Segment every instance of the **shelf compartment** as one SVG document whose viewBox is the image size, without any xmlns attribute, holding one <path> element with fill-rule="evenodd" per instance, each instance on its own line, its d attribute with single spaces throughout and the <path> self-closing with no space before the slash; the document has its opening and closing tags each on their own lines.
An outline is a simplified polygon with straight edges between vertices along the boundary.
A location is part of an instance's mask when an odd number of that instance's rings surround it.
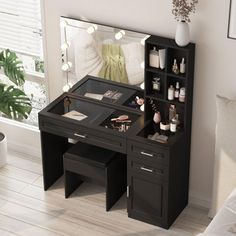
<svg viewBox="0 0 236 236">
<path fill-rule="evenodd" d="M 145 120 L 153 120 L 154 112 L 155 114 L 155 109 L 161 113 L 161 120 L 164 121 L 169 121 L 169 111 L 170 105 L 175 105 L 176 107 L 176 112 L 179 116 L 180 124 L 180 129 L 183 129 L 184 125 L 184 120 L 185 108 L 184 106 L 174 102 L 170 101 L 154 99 L 152 99 L 149 95 L 146 100 L 145 109 L 146 113 L 145 116 Z M 154 107 L 153 105 L 154 103 Z"/>
<path fill-rule="evenodd" d="M 186 94 L 185 97 L 185 102 L 179 102 L 179 100 L 177 99 L 172 100 L 168 100 L 168 89 L 172 84 L 174 88 L 176 88 L 176 84 L 178 81 L 180 88 L 185 87 L 186 90 L 187 86 L 187 84 L 185 80 L 175 77 L 169 76 L 167 77 L 167 81 L 166 86 L 167 84 L 166 91 L 166 100 L 171 103 L 180 104 L 184 105 L 186 102 L 187 96 Z M 187 94 L 187 90 L 186 93 Z"/>
<path fill-rule="evenodd" d="M 165 95 L 166 87 L 166 76 L 163 74 L 156 73 L 150 72 L 146 72 L 145 82 L 145 86 L 146 94 L 147 95 L 155 96 L 157 98 L 164 99 Z M 154 78 L 160 78 L 160 91 L 157 91 L 153 89 L 153 84 Z"/>
<path fill-rule="evenodd" d="M 167 48 L 157 44 L 147 43 L 145 45 L 145 68 L 148 68 L 153 69 L 157 71 L 162 72 L 162 73 L 167 72 Z M 164 49 L 166 50 L 165 61 L 165 67 L 164 69 L 153 67 L 150 66 L 149 54 L 151 50 L 153 50 L 154 46 L 155 47 L 157 51 L 158 50 Z"/>
<path fill-rule="evenodd" d="M 187 71 L 188 69 L 188 65 L 187 52 L 184 50 L 178 49 L 168 48 L 167 55 L 167 73 L 173 76 L 184 78 L 186 78 Z M 177 61 L 178 68 L 180 69 L 180 64 L 182 60 L 183 57 L 185 61 L 185 72 L 183 75 L 182 73 L 176 74 L 172 72 L 172 67 L 174 63 L 174 59 L 178 60 Z"/>
<path fill-rule="evenodd" d="M 176 142 L 183 134 L 183 131 L 181 130 L 178 131 L 174 134 L 172 134 L 169 136 L 168 137 L 167 143 L 162 143 L 154 140 L 148 139 L 148 135 L 154 135 L 157 131 L 159 134 L 160 130 L 159 128 L 152 120 L 148 121 L 144 128 L 136 135 L 139 137 L 141 137 L 147 139 L 150 143 L 161 144 L 172 144 Z"/>
<path fill-rule="evenodd" d="M 118 110 L 114 112 L 103 121 L 100 125 L 101 126 L 110 129 L 115 130 L 121 132 L 126 132 L 128 129 L 125 131 L 121 131 L 121 125 L 124 123 L 120 122 L 110 121 L 114 118 L 116 118 L 123 115 L 128 115 L 129 119 L 127 119 L 132 121 L 129 123 L 127 123 L 128 128 L 129 128 L 137 121 L 140 116 L 135 114 L 123 111 L 120 111 Z"/>
</svg>

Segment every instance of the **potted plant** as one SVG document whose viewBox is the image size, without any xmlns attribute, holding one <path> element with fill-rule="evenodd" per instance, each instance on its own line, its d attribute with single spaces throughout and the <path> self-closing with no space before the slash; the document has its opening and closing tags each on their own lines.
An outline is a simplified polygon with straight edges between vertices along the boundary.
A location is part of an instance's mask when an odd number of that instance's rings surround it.
<svg viewBox="0 0 236 236">
<path fill-rule="evenodd" d="M 11 85 L 3 84 L 5 83 L 0 82 L 0 113 L 9 118 L 18 120 L 27 119 L 32 109 L 31 102 L 30 100 L 24 92 L 22 88 L 25 82 L 24 76 L 24 72 L 23 68 L 22 63 L 19 59 L 15 53 L 8 49 L 0 52 L 0 69 L 2 69 L 7 78 L 11 81 Z M 0 167 L 6 164 L 7 149 L 6 136 L 0 132 Z"/>
<path fill-rule="evenodd" d="M 173 0 L 172 3 L 173 7 L 172 12 L 178 22 L 176 31 L 175 40 L 178 46 L 179 46 L 183 47 L 188 45 L 190 41 L 190 34 L 189 27 L 188 23 L 190 22 L 190 13 L 195 13 L 196 9 L 196 5 L 198 2 L 198 0 L 189 0 L 191 1 L 185 0 Z"/>
</svg>

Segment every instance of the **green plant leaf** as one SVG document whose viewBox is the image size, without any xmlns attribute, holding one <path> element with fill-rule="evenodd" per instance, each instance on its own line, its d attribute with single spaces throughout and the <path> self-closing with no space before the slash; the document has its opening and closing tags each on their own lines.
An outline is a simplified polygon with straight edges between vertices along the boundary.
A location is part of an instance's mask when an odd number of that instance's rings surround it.
<svg viewBox="0 0 236 236">
<path fill-rule="evenodd" d="M 30 100 L 25 93 L 21 90 L 12 86 L 8 86 L 4 84 L 0 83 L 0 111 L 6 115 L 9 118 L 18 120 L 27 119 L 32 109 L 31 102 Z"/>
<path fill-rule="evenodd" d="M 23 85 L 25 81 L 24 76 L 24 70 L 22 64 L 22 63 L 18 58 L 15 52 L 13 52 L 8 49 L 6 49 L 0 53 L 0 69 L 3 68 L 4 70 L 5 75 L 16 85 L 19 86 Z"/>
</svg>

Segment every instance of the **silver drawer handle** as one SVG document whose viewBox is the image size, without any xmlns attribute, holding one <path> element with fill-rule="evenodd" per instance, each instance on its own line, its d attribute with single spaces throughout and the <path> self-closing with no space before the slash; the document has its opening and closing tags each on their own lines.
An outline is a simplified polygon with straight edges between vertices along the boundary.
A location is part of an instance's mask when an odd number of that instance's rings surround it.
<svg viewBox="0 0 236 236">
<path fill-rule="evenodd" d="M 148 153 L 141 151 L 141 154 L 144 155 L 151 157 L 153 157 L 153 154 Z"/>
<path fill-rule="evenodd" d="M 86 135 L 82 135 L 77 133 L 74 133 L 74 137 L 75 136 L 82 138 L 86 138 L 87 136 Z"/>
<path fill-rule="evenodd" d="M 152 171 L 154 170 L 150 169 L 144 167 L 140 167 L 140 169 L 148 172 L 154 172 Z"/>
</svg>

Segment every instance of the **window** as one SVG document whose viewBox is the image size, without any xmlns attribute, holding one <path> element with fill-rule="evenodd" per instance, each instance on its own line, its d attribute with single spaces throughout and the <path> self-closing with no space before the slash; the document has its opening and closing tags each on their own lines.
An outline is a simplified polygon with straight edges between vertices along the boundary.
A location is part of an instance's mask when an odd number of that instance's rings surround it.
<svg viewBox="0 0 236 236">
<path fill-rule="evenodd" d="M 30 124 L 37 125 L 37 114 L 46 104 L 46 95 L 45 90 L 46 90 L 44 74 L 44 65 L 43 58 L 42 37 L 41 20 L 40 7 L 40 0 L 0 0 L 0 51 L 7 49 L 14 51 L 23 63 L 26 73 L 25 79 L 26 81 L 23 88 L 25 92 L 31 100 L 32 110 L 28 119 L 22 121 Z M 0 77 L 0 81 L 6 81 L 1 70 Z"/>
</svg>

